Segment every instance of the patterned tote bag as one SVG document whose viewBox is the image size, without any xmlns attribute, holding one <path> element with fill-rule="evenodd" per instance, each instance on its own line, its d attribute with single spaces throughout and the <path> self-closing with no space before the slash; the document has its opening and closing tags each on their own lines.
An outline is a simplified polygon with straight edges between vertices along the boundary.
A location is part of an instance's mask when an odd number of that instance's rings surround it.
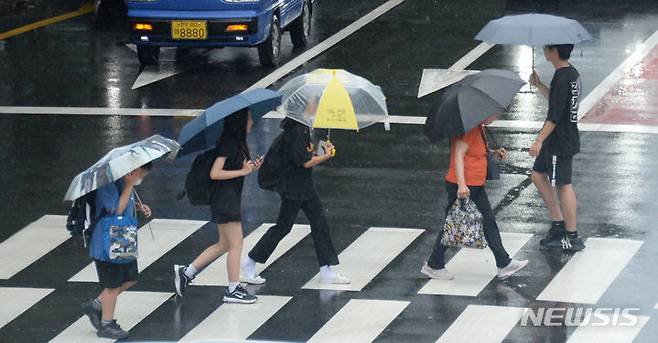
<svg viewBox="0 0 658 343">
<path fill-rule="evenodd" d="M 449 211 L 445 221 L 441 243 L 446 246 L 483 249 L 487 247 L 487 243 L 483 231 L 483 219 L 482 215 L 478 210 L 476 204 L 469 198 L 465 199 L 457 199 Z"/>
</svg>

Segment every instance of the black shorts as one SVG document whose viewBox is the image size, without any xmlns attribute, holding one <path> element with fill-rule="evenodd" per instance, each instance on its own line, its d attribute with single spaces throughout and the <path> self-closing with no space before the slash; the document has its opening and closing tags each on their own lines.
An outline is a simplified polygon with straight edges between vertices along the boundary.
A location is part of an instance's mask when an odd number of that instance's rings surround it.
<svg viewBox="0 0 658 343">
<path fill-rule="evenodd" d="M 138 276 L 137 260 L 126 264 L 117 264 L 98 260 L 94 260 L 99 280 L 101 287 L 111 289 L 119 288 L 126 282 L 136 281 Z"/>
<path fill-rule="evenodd" d="M 212 215 L 212 222 L 216 224 L 224 224 L 234 222 L 241 222 L 241 215 L 237 214 L 233 214 L 217 213 L 213 212 Z"/>
<path fill-rule="evenodd" d="M 563 186 L 572 184 L 572 166 L 573 156 L 560 156 L 549 153 L 546 149 L 542 149 L 536 159 L 533 167 L 533 171 L 548 175 L 551 182 L 552 186 Z"/>
</svg>

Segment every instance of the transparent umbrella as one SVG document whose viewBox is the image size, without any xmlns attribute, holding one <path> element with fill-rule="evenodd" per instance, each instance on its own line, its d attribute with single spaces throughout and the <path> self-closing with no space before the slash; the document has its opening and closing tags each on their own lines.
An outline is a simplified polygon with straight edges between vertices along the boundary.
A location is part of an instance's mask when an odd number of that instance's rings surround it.
<svg viewBox="0 0 658 343">
<path fill-rule="evenodd" d="M 386 99 L 380 87 L 373 84 L 366 79 L 343 70 L 319 69 L 312 72 L 294 78 L 278 90 L 284 97 L 279 111 L 290 118 L 313 128 L 359 130 L 386 119 L 388 112 L 386 104 Z"/>
</svg>

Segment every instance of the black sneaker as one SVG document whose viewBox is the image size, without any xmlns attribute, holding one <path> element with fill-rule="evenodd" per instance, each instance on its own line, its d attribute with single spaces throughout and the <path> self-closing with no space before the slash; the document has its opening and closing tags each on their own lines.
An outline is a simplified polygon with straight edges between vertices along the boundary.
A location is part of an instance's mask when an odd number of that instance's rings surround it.
<svg viewBox="0 0 658 343">
<path fill-rule="evenodd" d="M 584 243 L 580 237 L 576 235 L 576 236 L 571 237 L 568 234 L 564 235 L 561 241 L 563 251 L 575 252 L 583 250 L 585 247 Z"/>
<path fill-rule="evenodd" d="M 248 293 L 241 285 L 238 285 L 233 292 L 229 292 L 228 287 L 222 300 L 227 303 L 231 303 L 252 304 L 257 301 L 257 297 Z"/>
<path fill-rule="evenodd" d="M 112 339 L 116 340 L 128 338 L 129 333 L 121 329 L 117 323 L 115 319 L 111 323 L 107 324 L 101 324 L 101 328 L 97 332 L 97 336 L 99 337 Z"/>
<path fill-rule="evenodd" d="M 540 241 L 540 245 L 548 247 L 558 248 L 562 246 L 561 241 L 564 236 L 566 231 L 563 225 L 557 225 L 553 224 L 546 235 Z"/>
<path fill-rule="evenodd" d="M 188 277 L 185 273 L 186 267 L 181 265 L 174 265 L 174 281 L 176 292 L 179 297 L 183 297 L 186 289 L 189 285 L 191 283 L 192 279 Z"/>
<path fill-rule="evenodd" d="M 101 327 L 102 314 L 102 310 L 94 307 L 94 299 L 83 303 L 81 307 L 83 312 L 89 319 L 93 327 L 98 331 Z"/>
</svg>

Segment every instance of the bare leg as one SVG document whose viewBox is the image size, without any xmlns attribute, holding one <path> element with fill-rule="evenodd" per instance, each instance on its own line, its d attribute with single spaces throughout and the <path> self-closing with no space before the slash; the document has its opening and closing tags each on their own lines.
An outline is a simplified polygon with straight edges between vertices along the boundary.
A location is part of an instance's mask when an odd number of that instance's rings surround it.
<svg viewBox="0 0 658 343">
<path fill-rule="evenodd" d="M 218 231 L 219 235 L 218 242 L 210 246 L 201 253 L 192 263 L 192 264 L 197 270 L 201 270 L 207 266 L 218 258 L 222 255 L 228 250 L 228 246 L 225 239 L 223 237 L 221 230 L 221 226 L 218 226 Z"/>
<path fill-rule="evenodd" d="M 538 173 L 533 170 L 531 177 L 534 184 L 538 190 L 544 201 L 548 209 L 550 217 L 554 221 L 562 221 L 563 217 L 562 212 L 559 205 L 557 195 L 549 180 L 547 175 L 542 173 Z"/>
<path fill-rule="evenodd" d="M 117 299 L 121 291 L 121 288 L 116 288 L 112 289 L 104 289 L 99 298 L 102 302 L 102 320 L 106 321 L 110 321 L 114 320 L 114 315 Z"/>
<path fill-rule="evenodd" d="M 240 265 L 243 242 L 243 235 L 241 222 L 233 222 L 221 225 L 220 226 L 220 230 L 221 240 L 226 242 L 228 249 L 227 266 L 229 282 L 239 282 L 240 276 Z"/>
<path fill-rule="evenodd" d="M 564 215 L 565 225 L 567 231 L 572 232 L 576 231 L 577 227 L 577 199 L 575 191 L 572 185 L 566 185 L 564 186 L 559 186 L 558 190 L 562 211 Z"/>
<path fill-rule="evenodd" d="M 117 295 L 117 296 L 124 292 L 135 285 L 138 282 L 134 281 L 130 281 L 132 282 L 127 282 L 123 284 L 119 289 L 118 287 L 119 292 Z M 103 294 L 105 293 L 105 289 L 102 293 L 101 292 L 97 298 L 97 300 L 102 303 L 103 303 Z"/>
</svg>

